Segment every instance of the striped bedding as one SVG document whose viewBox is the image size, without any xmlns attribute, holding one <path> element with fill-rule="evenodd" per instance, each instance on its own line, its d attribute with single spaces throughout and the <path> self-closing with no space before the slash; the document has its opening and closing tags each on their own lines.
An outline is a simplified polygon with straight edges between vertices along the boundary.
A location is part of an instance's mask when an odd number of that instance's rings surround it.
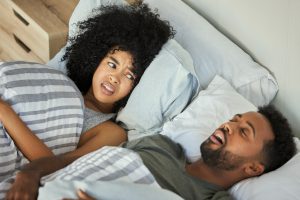
<svg viewBox="0 0 300 200">
<path fill-rule="evenodd" d="M 83 121 L 83 100 L 81 94 L 72 81 L 61 72 L 41 64 L 24 62 L 10 62 L 0 64 L 0 97 L 11 105 L 16 112 L 34 133 L 56 154 L 61 154 L 75 149 L 82 129 Z M 1 123 L 0 124 L 0 183 L 11 176 L 20 166 L 28 162 L 27 160 L 17 148 Z M 0 187 L 0 193 L 3 186 L 2 184 Z"/>
<path fill-rule="evenodd" d="M 38 199 L 62 199 L 67 197 L 71 199 L 77 199 L 75 193 L 78 188 L 83 189 L 97 199 L 159 199 L 178 199 L 182 199 L 177 197 L 172 193 L 161 189 L 161 188 L 155 180 L 150 171 L 146 168 L 138 154 L 131 150 L 119 147 L 110 147 L 106 146 L 96 151 L 90 153 L 78 159 L 65 168 L 60 170 L 53 174 L 43 178 L 42 182 L 44 186 L 39 188 L 39 195 Z"/>
<path fill-rule="evenodd" d="M 47 176 L 42 179 L 42 184 L 55 180 L 65 180 L 69 181 L 73 180 L 90 181 L 120 181 L 134 183 L 151 185 L 156 187 L 160 187 L 151 173 L 143 163 L 139 155 L 131 150 L 120 147 L 114 147 L 106 146 L 77 159 L 71 164 L 64 168 L 52 174 Z"/>
<path fill-rule="evenodd" d="M 74 192 L 74 189 L 71 187 L 75 181 L 85 182 L 86 181 L 90 182 L 101 181 L 112 181 L 141 184 L 151 186 L 155 188 L 160 188 L 160 187 L 151 173 L 143 163 L 139 155 L 131 150 L 119 147 L 112 147 L 106 146 L 102 148 L 81 157 L 66 167 L 58 171 L 43 178 L 41 182 L 45 186 L 41 188 L 43 190 L 44 196 L 55 196 L 52 190 L 48 191 L 48 185 L 60 180 L 65 181 L 64 186 L 64 191 L 67 187 L 70 191 L 67 192 Z M 0 199 L 4 199 L 6 191 L 9 189 L 14 177 L 11 177 L 0 184 Z M 59 192 L 62 188 L 55 188 Z"/>
</svg>

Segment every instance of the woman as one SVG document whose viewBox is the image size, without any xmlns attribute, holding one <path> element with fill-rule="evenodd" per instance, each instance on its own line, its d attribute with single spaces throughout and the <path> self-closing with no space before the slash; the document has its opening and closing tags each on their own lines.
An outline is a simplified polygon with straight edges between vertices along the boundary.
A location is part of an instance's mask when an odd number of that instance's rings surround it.
<svg viewBox="0 0 300 200">
<path fill-rule="evenodd" d="M 84 130 L 80 137 L 77 149 L 64 155 L 62 159 L 58 157 L 59 164 L 54 169 L 62 168 L 77 158 L 101 147 L 105 145 L 117 145 L 126 140 L 127 136 L 124 130 L 112 121 L 106 121 L 112 118 L 113 114 L 126 104 L 129 95 L 140 79 L 144 71 L 167 40 L 175 34 L 167 22 L 160 20 L 158 15 L 152 12 L 144 3 L 136 7 L 124 6 L 125 7 L 112 6 L 102 7 L 97 10 L 94 16 L 78 24 L 79 32 L 75 37 L 70 39 L 70 45 L 66 48 L 66 53 L 63 59 L 67 61 L 66 67 L 67 67 L 68 76 L 73 80 L 81 92 L 84 98 L 85 108 Z M 7 103 L 0 101 L 0 119 L 6 128 L 11 137 L 27 159 L 31 161 L 42 157 L 53 156 L 52 151 L 33 133 L 29 130 Z"/>
</svg>

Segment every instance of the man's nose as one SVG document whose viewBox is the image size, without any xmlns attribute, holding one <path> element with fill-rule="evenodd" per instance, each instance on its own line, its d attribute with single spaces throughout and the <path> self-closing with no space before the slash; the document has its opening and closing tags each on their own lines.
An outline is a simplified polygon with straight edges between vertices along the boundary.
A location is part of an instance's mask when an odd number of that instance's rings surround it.
<svg viewBox="0 0 300 200">
<path fill-rule="evenodd" d="M 234 123 L 230 122 L 227 123 L 223 125 L 225 126 L 223 127 L 226 133 L 230 135 L 233 134 L 234 130 L 236 127 L 236 125 Z"/>
</svg>

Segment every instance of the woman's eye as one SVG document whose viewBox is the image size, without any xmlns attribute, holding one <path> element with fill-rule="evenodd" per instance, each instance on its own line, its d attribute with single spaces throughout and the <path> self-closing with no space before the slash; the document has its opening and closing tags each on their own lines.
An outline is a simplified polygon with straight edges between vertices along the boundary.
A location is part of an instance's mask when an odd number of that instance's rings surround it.
<svg viewBox="0 0 300 200">
<path fill-rule="evenodd" d="M 134 80 L 134 76 L 130 74 L 127 74 L 125 75 L 128 79 L 133 80 Z"/>
<path fill-rule="evenodd" d="M 116 65 L 114 63 L 110 62 L 108 62 L 108 66 L 114 69 L 116 68 Z"/>
</svg>

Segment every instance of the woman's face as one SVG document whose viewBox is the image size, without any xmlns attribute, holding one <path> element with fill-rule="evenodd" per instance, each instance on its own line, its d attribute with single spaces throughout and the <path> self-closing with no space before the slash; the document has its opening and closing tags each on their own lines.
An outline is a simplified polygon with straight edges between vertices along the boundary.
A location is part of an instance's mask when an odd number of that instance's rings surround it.
<svg viewBox="0 0 300 200">
<path fill-rule="evenodd" d="M 102 103 L 109 104 L 113 104 L 118 101 L 125 97 L 129 94 L 133 87 L 136 76 L 133 72 L 133 59 L 132 55 L 128 52 L 119 50 L 115 50 L 109 52 L 100 63 L 93 76 L 92 85 L 93 93 L 96 100 Z"/>
</svg>

